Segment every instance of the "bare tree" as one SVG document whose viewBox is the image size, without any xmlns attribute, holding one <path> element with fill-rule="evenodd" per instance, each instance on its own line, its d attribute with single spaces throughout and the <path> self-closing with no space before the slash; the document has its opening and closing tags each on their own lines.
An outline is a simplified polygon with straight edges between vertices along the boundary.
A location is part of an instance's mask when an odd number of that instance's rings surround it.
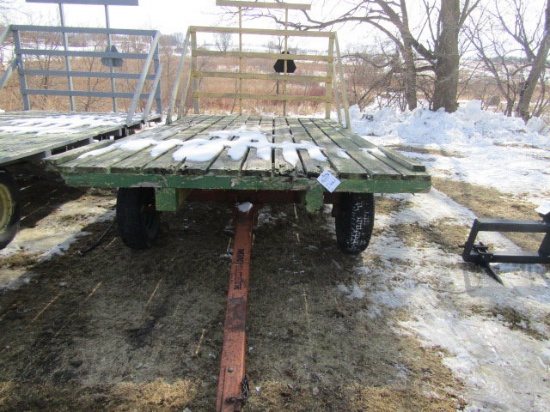
<svg viewBox="0 0 550 412">
<path fill-rule="evenodd" d="M 520 98 L 516 110 L 516 115 L 522 117 L 526 122 L 530 116 L 530 104 L 537 84 L 543 75 L 545 70 L 547 57 L 550 50 L 550 0 L 547 0 L 545 10 L 545 20 L 543 30 L 543 35 L 538 47 L 538 51 L 534 57 L 529 74 L 520 92 Z"/>
<path fill-rule="evenodd" d="M 363 48 L 357 51 L 349 51 L 343 57 L 345 61 L 346 76 L 348 84 L 348 96 L 350 100 L 350 104 L 357 104 L 361 108 L 376 102 L 380 104 L 382 98 L 384 102 L 406 109 L 406 103 L 403 98 L 403 90 L 402 77 L 400 74 L 401 60 L 399 54 L 391 44 L 387 49 L 383 45 L 377 47 Z"/>
<path fill-rule="evenodd" d="M 494 0 L 493 4 L 488 4 L 476 18 L 472 18 L 467 28 L 468 36 L 485 68 L 492 76 L 500 93 L 504 98 L 506 102 L 504 113 L 509 116 L 514 114 L 526 120 L 533 114 L 539 115 L 547 104 L 545 74 L 547 64 L 546 60 L 550 47 L 550 3 L 546 0 L 544 8 L 545 13 L 534 13 L 535 3 L 522 0 Z M 527 24 L 528 17 L 540 15 L 538 21 Z M 530 104 L 534 100 L 534 105 Z"/>
<path fill-rule="evenodd" d="M 216 33 L 214 37 L 215 37 L 215 44 L 219 51 L 226 52 L 231 48 L 232 42 L 232 34 L 223 32 L 224 33 Z"/>
<path fill-rule="evenodd" d="M 11 3 L 9 0 L 0 0 L 0 13 L 1 15 L 5 15 L 6 12 L 12 8 Z"/>
<path fill-rule="evenodd" d="M 437 110 L 444 107 L 447 112 L 455 112 L 458 106 L 457 102 L 458 86 L 459 62 L 458 39 L 460 26 L 460 9 L 458 0 L 441 0 L 440 24 L 441 28 L 440 34 L 436 40 L 434 68 L 435 74 L 435 78 L 434 93 L 432 105 L 433 110 Z"/>
<path fill-rule="evenodd" d="M 395 43 L 402 58 L 402 66 L 400 70 L 404 80 L 404 92 L 408 108 L 413 109 L 417 107 L 417 73 L 428 68 L 435 73 L 435 79 L 432 108 L 437 109 L 441 107 L 450 112 L 456 110 L 457 102 L 459 53 L 458 52 L 458 33 L 467 17 L 481 0 L 423 0 L 425 16 L 423 23 L 412 29 L 406 0 L 361 0 L 347 3 L 349 8 L 338 16 L 330 19 L 316 19 L 304 10 L 305 22 L 293 22 L 290 26 L 301 30 L 329 28 L 344 23 L 367 24 L 377 29 Z M 282 20 L 277 15 L 264 12 L 255 12 L 254 17 L 267 16 L 281 24 Z M 429 26 L 432 36 L 431 43 L 423 39 L 424 29 Z"/>
<path fill-rule="evenodd" d="M 469 39 L 483 68 L 482 77 L 489 73 L 499 93 L 503 98 L 505 102 L 503 113 L 509 117 L 513 114 L 521 86 L 525 80 L 523 74 L 527 66 L 527 60 L 517 57 L 523 53 L 524 48 L 520 42 L 510 42 L 507 30 L 499 24 L 500 20 L 498 13 L 494 13 L 485 8 L 480 14 L 467 25 L 466 32 Z M 516 24 L 517 32 L 524 31 Z M 520 36 L 526 41 L 526 36 Z M 518 20 L 519 24 L 524 20 Z"/>
</svg>

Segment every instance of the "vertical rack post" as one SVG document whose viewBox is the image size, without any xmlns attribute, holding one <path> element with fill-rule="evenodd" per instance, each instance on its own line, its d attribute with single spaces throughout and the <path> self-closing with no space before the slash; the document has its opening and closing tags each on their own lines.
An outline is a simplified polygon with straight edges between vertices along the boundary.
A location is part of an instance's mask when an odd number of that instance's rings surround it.
<svg viewBox="0 0 550 412">
<path fill-rule="evenodd" d="M 242 55 L 243 50 L 242 47 L 243 42 L 242 23 L 242 7 L 238 6 L 239 22 L 239 75 L 238 84 L 239 106 L 239 115 L 243 115 L 242 98 L 242 69 L 243 69 L 242 64 L 243 60 Z"/>
<path fill-rule="evenodd" d="M 113 77 L 114 71 L 114 58 L 110 59 L 111 64 L 109 65 L 111 85 L 111 89 L 113 93 L 112 102 L 113 100 L 113 110 L 115 113 L 118 112 L 117 100 L 114 95 L 116 92 L 116 80 L 114 76 Z M 109 31 L 110 28 L 110 18 L 108 9 L 108 5 L 105 5 L 105 13 L 106 27 Z M 107 36 L 107 49 L 110 53 L 112 50 L 111 34 L 108 31 Z"/>
<path fill-rule="evenodd" d="M 20 88 L 23 100 L 23 104 L 24 110 L 31 110 L 31 106 L 30 99 L 28 91 L 28 87 L 27 78 L 25 72 L 25 63 L 21 53 L 20 54 L 21 44 L 21 39 L 19 30 L 13 30 L 13 37 L 15 46 L 15 50 L 17 54 L 18 75 L 19 79 Z"/>
<path fill-rule="evenodd" d="M 342 100 L 345 118 L 346 122 L 345 127 L 347 129 L 351 129 L 351 122 L 349 112 L 349 105 L 348 101 L 343 68 L 342 60 L 340 50 L 339 43 L 337 35 L 335 35 L 336 57 L 338 63 L 339 73 L 339 81 L 341 85 L 342 89 L 341 91 L 342 95 Z"/>
<path fill-rule="evenodd" d="M 332 92 L 332 88 L 334 88 L 334 93 L 338 114 L 338 119 L 341 124 L 341 114 L 339 110 L 338 93 L 337 88 L 337 84 L 334 77 L 335 66 L 335 62 L 334 53 L 335 55 L 334 47 L 335 39 L 333 34 L 329 39 L 328 50 L 328 54 L 329 60 L 327 63 L 327 74 L 330 80 L 331 84 L 326 84 L 326 91 L 325 114 L 325 118 L 329 120 L 331 112 Z"/>
<path fill-rule="evenodd" d="M 284 54 L 285 60 L 284 58 L 283 83 L 283 96 L 287 97 L 286 96 L 287 83 L 288 71 L 288 62 L 287 58 L 288 52 L 288 34 L 286 33 L 288 30 L 288 15 L 289 13 L 288 8 L 285 8 L 285 25 L 284 48 Z M 285 99 L 283 102 L 283 116 L 287 116 L 287 102 Z"/>
<path fill-rule="evenodd" d="M 63 34 L 62 38 L 63 40 L 63 44 L 65 55 L 65 64 L 67 75 L 68 88 L 70 93 L 69 99 L 70 103 L 70 110 L 74 112 L 75 110 L 74 97 L 72 93 L 73 91 L 73 85 L 71 73 L 72 69 L 71 68 L 71 64 L 70 59 L 68 55 L 68 40 L 67 33 L 65 30 L 65 19 L 63 5 L 62 3 L 59 3 L 60 23 L 62 30 Z"/>
<path fill-rule="evenodd" d="M 198 90 L 198 81 L 196 76 L 197 66 L 197 57 L 196 53 L 197 49 L 197 32 L 192 30 L 191 35 L 191 66 L 192 88 L 192 92 L 194 107 L 194 113 L 197 114 L 200 112 L 199 102 L 199 98 L 195 95 Z"/>
</svg>

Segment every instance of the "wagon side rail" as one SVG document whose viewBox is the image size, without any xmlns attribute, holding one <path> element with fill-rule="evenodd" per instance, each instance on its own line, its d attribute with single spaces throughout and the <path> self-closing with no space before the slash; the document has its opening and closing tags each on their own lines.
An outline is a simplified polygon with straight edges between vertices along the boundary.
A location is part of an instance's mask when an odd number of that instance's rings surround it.
<svg viewBox="0 0 550 412">
<path fill-rule="evenodd" d="M 140 118 L 144 121 L 148 119 L 152 107 L 156 102 L 156 111 L 160 116 L 162 109 L 160 83 L 160 76 L 162 69 L 159 56 L 159 32 L 152 30 L 21 25 L 9 25 L 0 36 L 0 41 L 3 46 L 12 52 L 13 56 L 0 80 L 0 92 L 16 71 L 19 76 L 19 84 L 23 110 L 34 110 L 32 96 L 64 97 L 68 98 L 71 111 L 107 111 L 90 109 L 90 102 L 107 99 L 112 101 L 112 112 L 120 112 L 118 99 L 127 100 L 128 123 L 132 122 L 136 114 L 139 102 L 143 102 Z M 119 43 L 133 43 L 133 50 L 120 51 L 115 47 Z M 101 104 L 100 107 L 109 107 L 109 104 Z"/>
</svg>

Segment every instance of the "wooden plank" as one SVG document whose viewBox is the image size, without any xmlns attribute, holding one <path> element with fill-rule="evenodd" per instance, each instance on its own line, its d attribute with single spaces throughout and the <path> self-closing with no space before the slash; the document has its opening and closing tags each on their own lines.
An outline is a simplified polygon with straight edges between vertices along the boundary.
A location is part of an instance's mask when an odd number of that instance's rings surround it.
<svg viewBox="0 0 550 412">
<path fill-rule="evenodd" d="M 307 119 L 296 119 L 292 121 L 293 133 L 299 137 L 307 136 L 315 142 L 319 146 L 323 147 L 325 155 L 328 157 L 328 165 L 320 166 L 332 171 L 339 178 L 361 177 L 368 178 L 368 172 L 358 163 L 352 158 L 346 150 L 335 145 L 334 141 L 327 137 L 325 133 L 313 124 Z M 316 169 L 320 168 L 317 165 Z"/>
<path fill-rule="evenodd" d="M 372 149 L 378 148 L 378 146 L 367 140 L 359 136 L 355 133 L 332 120 L 322 119 L 311 119 L 312 121 L 335 141 L 339 144 L 346 145 L 356 150 L 357 148 Z M 350 146 L 349 142 L 354 143 Z"/>
<path fill-rule="evenodd" d="M 215 78 L 228 78 L 233 79 L 256 80 L 281 80 L 281 74 L 276 73 L 272 74 L 260 73 L 248 73 L 226 72 L 219 71 L 215 72 L 209 71 L 201 71 L 197 70 L 193 71 L 192 76 L 196 77 Z M 331 76 L 307 75 L 298 75 L 288 73 L 286 79 L 289 83 L 293 82 L 308 83 L 328 83 L 332 81 Z"/>
<path fill-rule="evenodd" d="M 311 38 L 334 38 L 336 34 L 335 32 L 314 31 L 299 31 L 295 30 L 273 29 L 248 28 L 203 26 L 190 26 L 188 31 L 198 33 L 221 33 L 244 34 L 258 35 L 277 36 L 287 36 L 290 38 L 294 37 Z"/>
<path fill-rule="evenodd" d="M 192 94 L 193 98 L 222 98 L 256 100 L 290 101 L 295 102 L 315 102 L 322 103 L 327 102 L 327 96 L 315 96 L 293 95 L 262 94 L 245 93 L 241 94 L 232 92 L 225 93 L 203 92 L 194 92 Z"/>
<path fill-rule="evenodd" d="M 55 166 L 62 166 L 63 164 L 76 159 L 81 155 L 92 150 L 100 149 L 110 145 L 115 142 L 111 140 L 103 140 L 91 144 L 74 149 L 55 155 L 48 157 L 48 164 Z"/>
<path fill-rule="evenodd" d="M 330 169 L 330 162 L 322 162 L 311 157 L 307 151 L 299 151 L 299 154 L 303 169 L 303 176 L 316 177 L 322 173 L 324 169 Z M 308 142 L 315 143 L 299 121 L 295 118 L 287 118 L 287 120 L 294 143 Z"/>
<path fill-rule="evenodd" d="M 228 152 L 227 148 L 220 146 L 219 150 L 215 153 L 211 159 L 201 162 L 195 162 L 185 159 L 184 161 L 178 169 L 179 172 L 195 176 L 203 175 L 207 173 L 215 173 L 213 174 L 224 173 L 216 170 L 219 166 L 228 173 L 233 174 L 238 174 L 240 169 L 241 161 L 233 161 L 227 153 Z M 205 135 L 216 131 L 233 130 L 242 127 L 246 122 L 246 117 L 238 116 L 227 116 L 219 122 L 204 130 Z M 209 135 L 208 138 L 213 141 L 219 138 L 214 135 Z M 210 170 L 214 167 L 214 171 Z"/>
<path fill-rule="evenodd" d="M 393 150 L 383 147 L 379 146 L 378 149 L 389 158 L 397 162 L 403 166 L 407 169 L 414 172 L 425 172 L 426 170 L 425 166 L 420 163 L 413 160 Z"/>
<path fill-rule="evenodd" d="M 211 127 L 220 127 L 228 121 L 227 117 L 221 116 L 192 115 L 181 118 L 171 124 L 178 126 L 182 121 L 191 121 L 191 127 L 180 132 L 172 137 L 172 138 L 184 141 L 192 140 L 202 133 L 206 133 Z M 181 147 L 177 146 L 154 158 L 150 157 L 148 161 L 142 166 L 143 173 L 157 173 L 164 174 L 179 173 L 185 160 L 179 161 L 174 160 L 174 153 Z"/>
<path fill-rule="evenodd" d="M 97 137 L 109 135 L 119 135 L 126 126 L 124 118 L 120 116 L 116 117 L 111 114 L 70 114 L 42 112 L 20 112 L 6 114 L 0 117 L 0 164 L 5 164 L 32 157 L 38 156 L 45 157 L 55 151 L 68 149 L 72 146 L 90 143 Z M 102 122 L 108 124 L 102 126 Z"/>
<path fill-rule="evenodd" d="M 369 151 L 364 150 L 352 141 L 344 136 L 341 132 L 342 128 L 336 123 L 327 121 L 323 119 L 311 119 L 311 123 L 318 127 L 327 137 L 334 141 L 337 146 L 347 151 L 347 154 L 351 157 L 365 169 L 370 178 L 377 179 L 381 177 L 399 179 L 402 177 L 402 173 L 385 163 L 381 161 Z M 374 144 L 372 150 L 377 148 Z"/>
<path fill-rule="evenodd" d="M 331 135 L 338 139 L 340 134 L 360 147 L 368 151 L 382 162 L 399 171 L 404 174 L 407 174 L 411 172 L 426 172 L 425 166 L 420 163 L 410 159 L 403 155 L 392 150 L 385 148 L 382 146 L 377 146 L 347 129 L 336 127 L 337 133 Z M 333 127 L 330 121 L 323 119 L 319 121 Z"/>
<path fill-rule="evenodd" d="M 149 133 L 144 132 L 139 135 L 143 138 L 151 138 L 159 142 L 164 142 L 171 139 L 185 141 L 206 129 L 214 122 L 219 121 L 220 117 L 207 116 L 203 116 L 199 118 L 183 118 L 176 122 L 153 130 Z M 151 153 L 152 148 L 148 147 L 136 153 L 131 157 L 125 159 L 111 166 L 111 172 L 140 172 L 147 168 L 147 166 L 164 153 L 154 156 Z M 175 147 L 172 152 L 178 149 Z"/>
<path fill-rule="evenodd" d="M 88 153 L 89 156 L 80 157 L 63 164 L 63 168 L 74 171 L 85 172 L 110 172 L 112 167 L 118 164 L 123 164 L 127 168 L 117 168 L 119 172 L 127 170 L 135 171 L 138 167 L 134 160 L 135 151 L 126 151 L 117 149 L 112 150 L 97 154 Z M 166 126 L 145 131 L 138 135 L 133 135 L 125 139 L 118 140 L 116 144 L 126 143 L 132 141 L 136 141 L 143 140 L 148 138 L 160 141 L 172 137 L 182 128 L 186 128 L 187 121 L 183 121 L 179 126 Z M 151 147 L 146 147 L 138 152 L 136 159 L 140 160 L 140 153 L 150 151 Z"/>
<path fill-rule="evenodd" d="M 256 148 L 250 148 L 241 169 L 243 175 L 248 176 L 256 176 L 271 177 L 273 174 L 273 149 L 271 149 L 268 158 L 260 158 Z M 263 134 L 268 142 L 269 143 L 273 143 L 273 118 L 268 116 L 264 117 L 250 117 L 247 122 L 247 126 L 251 127 L 252 129 L 257 128 L 259 132 Z"/>
<path fill-rule="evenodd" d="M 327 62 L 331 62 L 333 57 L 325 55 L 301 54 L 283 55 L 279 53 L 250 52 L 228 51 L 222 51 L 199 49 L 193 49 L 193 56 L 201 57 L 222 57 L 263 58 L 273 60 L 283 59 L 287 60 L 304 61 Z"/>
<path fill-rule="evenodd" d="M 311 4 L 303 3 L 272 2 L 257 2 L 237 0 L 216 0 L 216 6 L 233 7 L 262 8 L 278 9 L 295 10 L 311 10 Z"/>
<path fill-rule="evenodd" d="M 305 176 L 306 174 L 303 163 L 303 157 L 309 158 L 307 151 L 302 151 L 296 150 L 297 161 L 296 164 L 292 164 L 287 161 L 283 152 L 283 148 L 276 148 L 274 152 L 274 176 Z M 287 143 L 295 144 L 300 142 L 296 142 L 292 135 L 286 118 L 276 117 L 274 120 L 274 143 L 280 145 Z"/>
</svg>

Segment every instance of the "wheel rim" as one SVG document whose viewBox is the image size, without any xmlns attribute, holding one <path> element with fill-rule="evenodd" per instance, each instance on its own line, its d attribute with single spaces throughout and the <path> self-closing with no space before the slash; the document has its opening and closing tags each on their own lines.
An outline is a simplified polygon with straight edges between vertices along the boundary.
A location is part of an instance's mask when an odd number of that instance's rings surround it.
<svg viewBox="0 0 550 412">
<path fill-rule="evenodd" d="M 13 199 L 10 191 L 8 187 L 4 184 L 0 184 L 0 231 L 2 231 L 9 225 L 13 212 Z"/>
</svg>

